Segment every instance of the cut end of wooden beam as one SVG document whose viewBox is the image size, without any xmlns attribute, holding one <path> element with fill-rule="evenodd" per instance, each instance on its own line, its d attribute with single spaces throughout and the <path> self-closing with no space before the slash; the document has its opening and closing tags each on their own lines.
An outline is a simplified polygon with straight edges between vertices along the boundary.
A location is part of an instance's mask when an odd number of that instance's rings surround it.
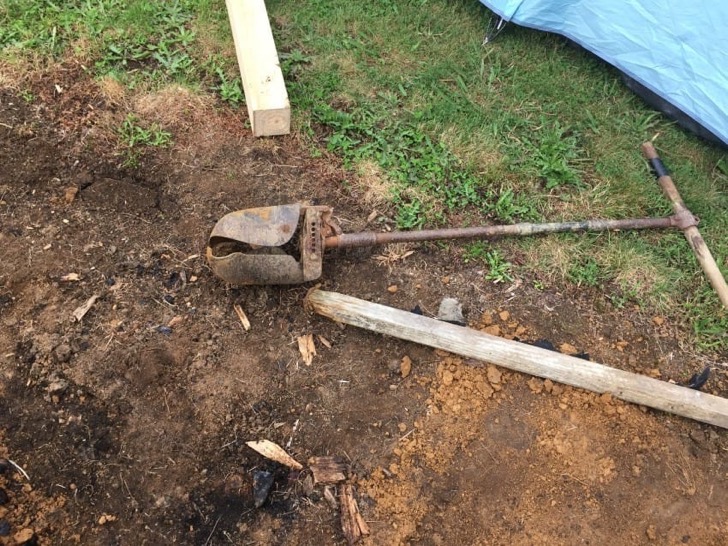
<svg viewBox="0 0 728 546">
<path fill-rule="evenodd" d="M 256 137 L 285 135 L 290 133 L 290 123 L 291 115 L 290 108 L 286 106 L 282 108 L 253 111 L 251 114 L 251 122 L 253 133 Z"/>
</svg>

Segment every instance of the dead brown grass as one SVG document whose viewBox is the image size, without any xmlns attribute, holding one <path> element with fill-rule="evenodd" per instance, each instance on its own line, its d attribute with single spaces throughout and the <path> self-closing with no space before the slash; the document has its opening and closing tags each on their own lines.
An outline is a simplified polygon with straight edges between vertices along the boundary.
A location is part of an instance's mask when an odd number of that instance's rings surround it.
<svg viewBox="0 0 728 546">
<path fill-rule="evenodd" d="M 368 206 L 373 208 L 380 207 L 391 200 L 393 185 L 382 171 L 378 164 L 369 160 L 364 160 L 358 163 L 356 170 L 357 174 L 356 184 L 360 187 L 363 201 Z"/>
<path fill-rule="evenodd" d="M 203 120 L 212 107 L 212 99 L 208 97 L 203 97 L 184 87 L 174 84 L 151 93 L 142 94 L 133 98 L 132 103 L 133 111 L 144 120 L 157 123 L 166 129 L 176 132 L 187 131 Z"/>
</svg>

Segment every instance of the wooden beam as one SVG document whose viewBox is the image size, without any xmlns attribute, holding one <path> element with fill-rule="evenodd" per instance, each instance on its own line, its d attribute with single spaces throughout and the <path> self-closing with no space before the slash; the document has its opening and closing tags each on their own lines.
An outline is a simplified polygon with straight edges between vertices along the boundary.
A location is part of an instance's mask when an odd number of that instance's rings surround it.
<svg viewBox="0 0 728 546">
<path fill-rule="evenodd" d="M 728 429 L 728 399 L 566 355 L 498 337 L 337 293 L 318 290 L 311 291 L 307 297 L 307 305 L 317 313 L 337 321 L 498 365 L 506 368 L 600 393 L 610 393 L 617 398 Z"/>
<path fill-rule="evenodd" d="M 226 0 L 227 8 L 236 50 L 247 105 L 254 136 L 264 136 L 282 135 L 290 133 L 290 105 L 265 5 L 264 0 Z"/>
</svg>

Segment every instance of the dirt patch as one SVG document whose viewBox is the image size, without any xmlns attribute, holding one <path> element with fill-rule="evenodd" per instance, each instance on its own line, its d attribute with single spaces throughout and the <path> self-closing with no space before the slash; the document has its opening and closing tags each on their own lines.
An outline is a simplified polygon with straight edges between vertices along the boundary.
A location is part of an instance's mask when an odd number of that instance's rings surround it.
<svg viewBox="0 0 728 546">
<path fill-rule="evenodd" d="M 173 148 L 145 153 L 136 169 L 122 168 L 106 123 L 126 114 L 84 72 L 66 67 L 33 83 L 37 102 L 29 104 L 6 89 L 0 95 L 0 232 L 0 457 L 20 464 L 30 478 L 1 462 L 0 485 L 8 500 L 0 506 L 0 544 L 343 544 L 338 514 L 306 472 L 293 472 L 254 453 L 244 442 L 266 438 L 279 443 L 301 462 L 312 456 L 335 455 L 346 459 L 362 513 L 372 529 L 371 544 L 693 543 L 718 545 L 726 542 L 726 440 L 723 431 L 391 339 L 336 325 L 306 312 L 301 303 L 310 286 L 230 288 L 212 276 L 203 259 L 207 235 L 217 219 L 230 210 L 304 200 L 333 205 L 346 232 L 365 228 L 371 209 L 346 188 L 363 188 L 331 157 L 314 158 L 295 136 L 255 141 L 245 127 L 245 115 L 187 96 L 177 115 L 155 119 L 175 130 Z M 323 287 L 432 316 L 445 295 L 460 299 L 470 326 L 527 342 L 544 339 L 607 364 L 680 382 L 709 364 L 717 367 L 707 389 L 726 394 L 718 358 L 689 351 L 676 328 L 634 309 L 615 311 L 593 292 L 538 292 L 527 283 L 504 287 L 483 282 L 483 270 L 433 245 L 420 245 L 413 254 L 395 249 L 358 249 L 327 254 Z M 264 505 L 255 506 L 255 480 L 261 470 L 269 473 L 273 484 Z M 301 359 L 296 339 L 313 333 L 318 353 L 309 367 Z M 152 113 L 180 90 L 136 101 L 137 112 Z M 253 326 L 245 331 L 232 307 L 239 303 Z M 72 313 L 94 297 L 87 313 L 78 321 Z M 61 94 L 48 91 L 48 82 L 59 83 Z"/>
</svg>

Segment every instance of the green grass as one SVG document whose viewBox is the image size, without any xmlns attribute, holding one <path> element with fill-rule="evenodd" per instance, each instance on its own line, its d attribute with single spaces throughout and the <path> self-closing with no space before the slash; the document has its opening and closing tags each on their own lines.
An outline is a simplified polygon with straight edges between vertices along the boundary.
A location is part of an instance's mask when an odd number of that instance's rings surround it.
<svg viewBox="0 0 728 546">
<path fill-rule="evenodd" d="M 657 143 L 689 208 L 702 219 L 701 230 L 716 258 L 728 257 L 728 161 L 725 152 L 681 131 L 627 90 L 614 69 L 559 37 L 510 25 L 491 45 L 480 46 L 491 14 L 475 0 L 375 0 L 365 3 L 316 0 L 291 2 L 267 1 L 293 109 L 295 130 L 307 138 L 312 155 L 324 149 L 340 156 L 353 173 L 363 165 L 376 165 L 400 228 L 458 223 L 549 221 L 592 217 L 617 218 L 663 215 L 671 212 L 639 153 L 639 143 L 659 133 Z M 130 1 L 114 0 L 0 0 L 0 46 L 4 60 L 82 58 L 95 76 L 113 76 L 130 88 L 154 89 L 174 82 L 214 96 L 236 108 L 244 103 L 223 0 Z M 680 233 L 644 232 L 638 234 L 564 235 L 522 240 L 502 247 L 496 254 L 472 245 L 462 252 L 465 260 L 480 260 L 500 281 L 527 275 L 539 288 L 566 282 L 599 290 L 615 306 L 639 305 L 652 311 L 686 317 L 703 347 L 728 348 L 728 319 Z M 511 266 L 512 254 L 521 254 L 527 265 Z M 131 125 L 148 131 L 151 127 L 139 119 Z"/>
<path fill-rule="evenodd" d="M 137 165 L 140 157 L 146 147 L 169 147 L 172 143 L 172 135 L 154 123 L 146 127 L 141 122 L 134 114 L 129 113 L 117 131 L 121 143 L 124 148 L 125 166 L 132 167 Z"/>
</svg>

